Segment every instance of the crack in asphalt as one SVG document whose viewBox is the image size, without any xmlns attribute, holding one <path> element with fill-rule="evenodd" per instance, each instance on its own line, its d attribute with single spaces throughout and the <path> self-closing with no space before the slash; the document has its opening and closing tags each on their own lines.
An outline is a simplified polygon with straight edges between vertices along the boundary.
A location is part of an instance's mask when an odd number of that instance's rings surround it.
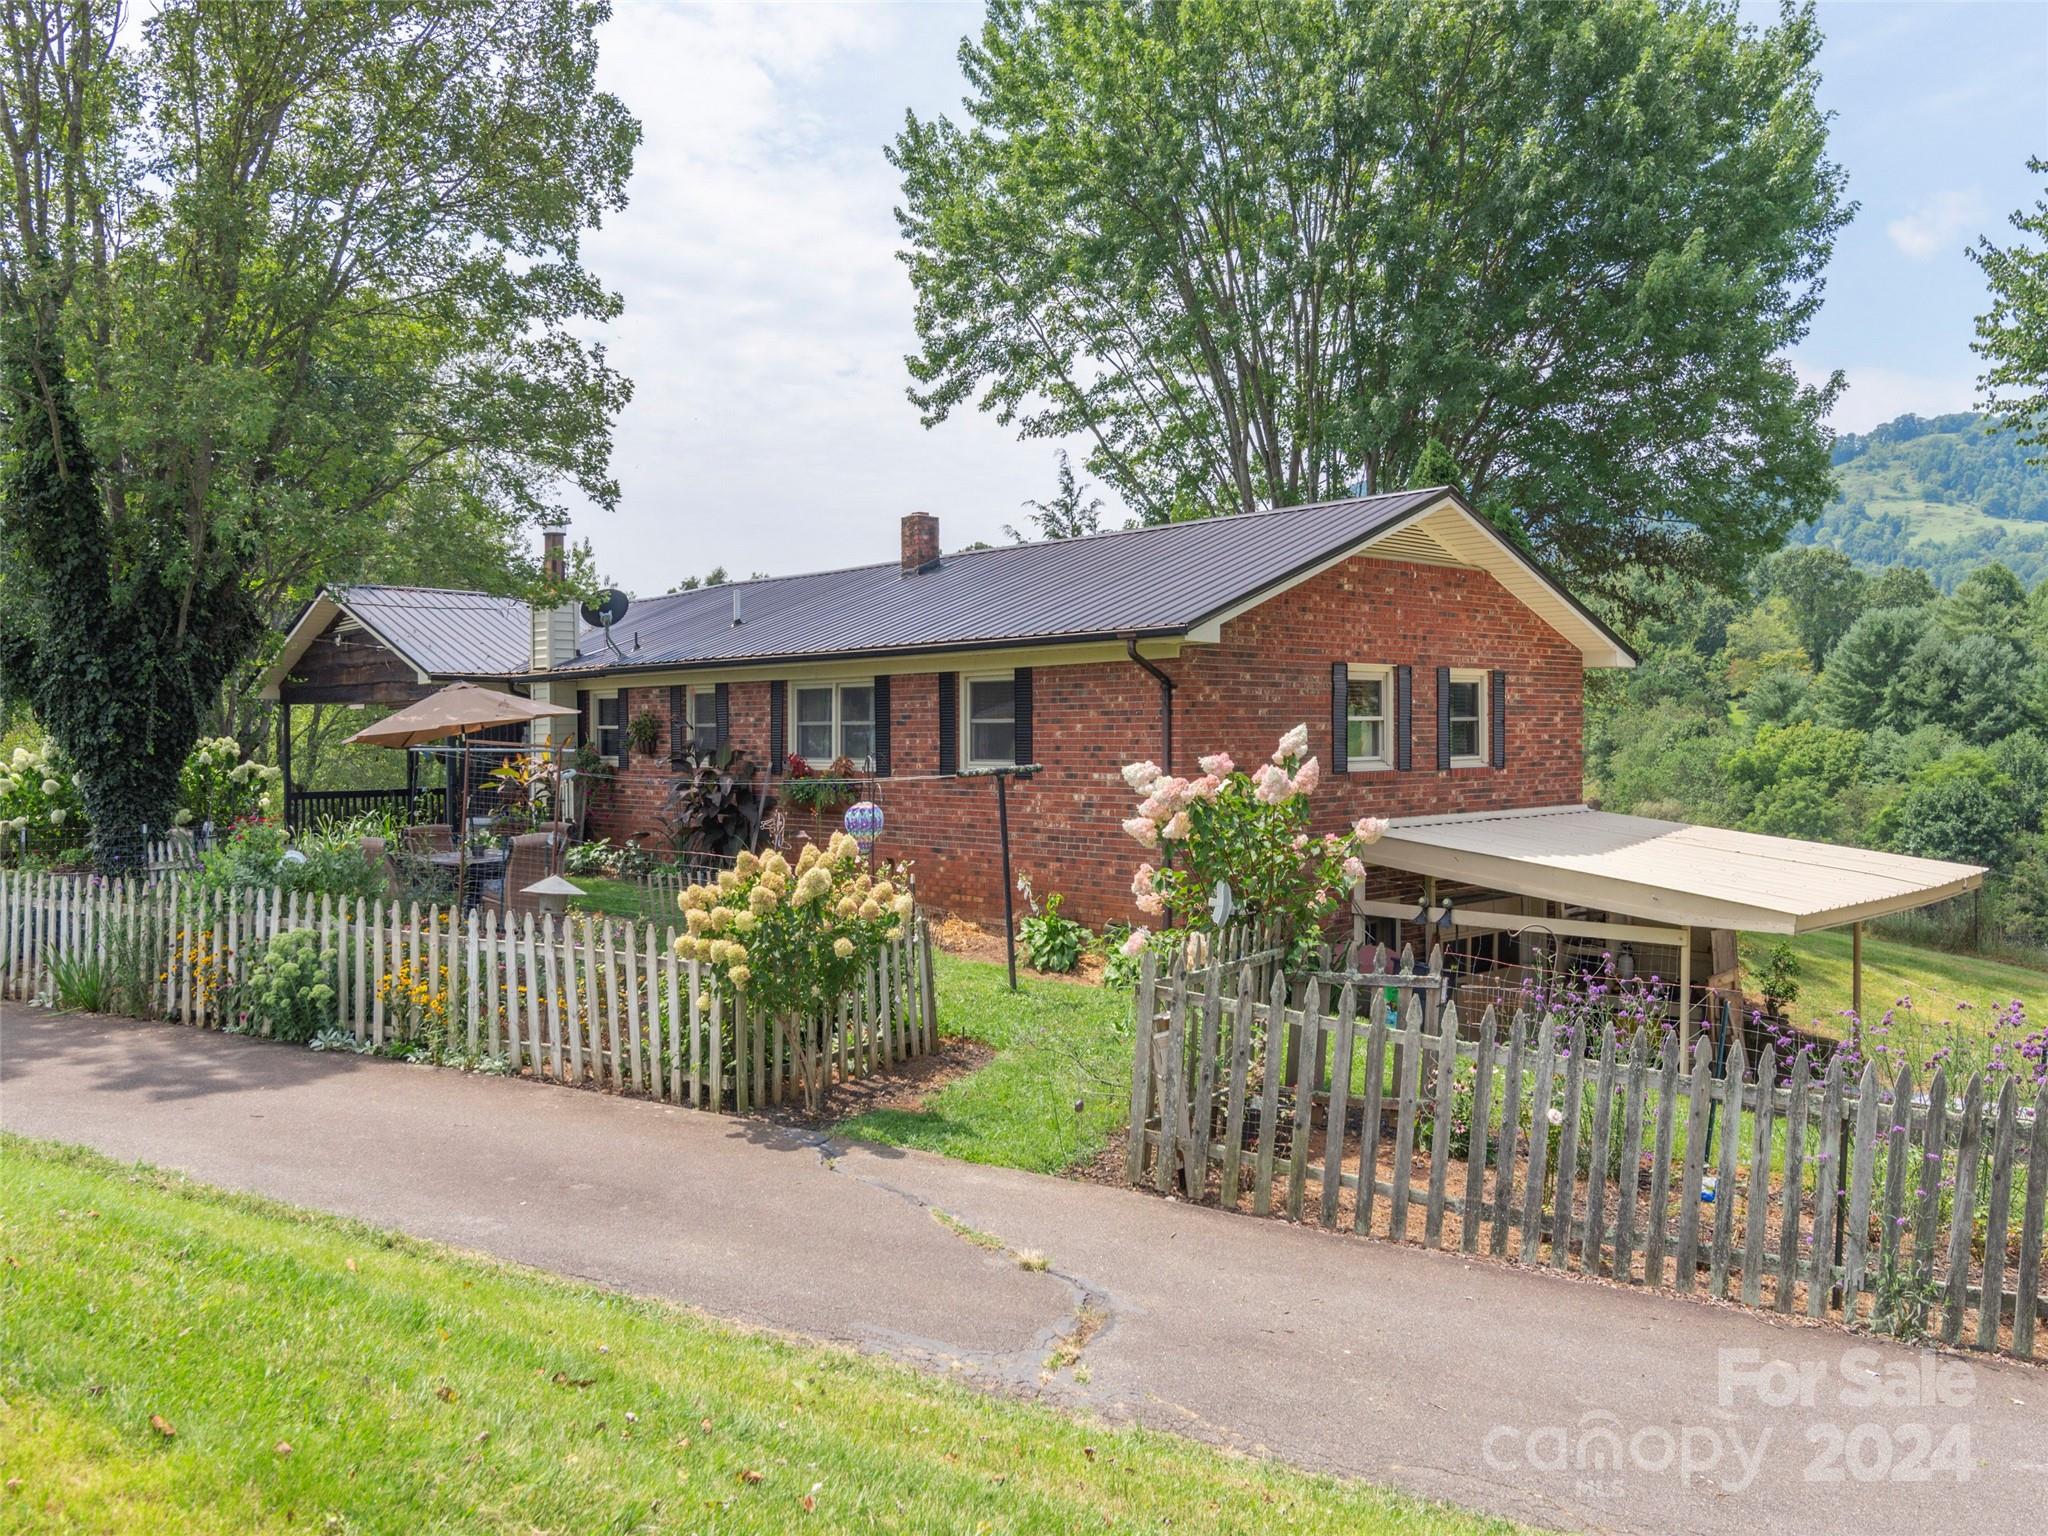
<svg viewBox="0 0 2048 1536">
<path fill-rule="evenodd" d="M 1058 1384 L 1075 1390 L 1044 1393 L 1049 1396 L 1078 1396 L 1094 1401 L 1084 1382 L 1072 1379 L 1087 1344 L 1111 1331 L 1117 1313 L 1113 1297 L 1102 1287 L 1081 1276 L 1048 1264 L 1025 1272 L 1044 1274 L 1065 1286 L 1071 1295 L 1071 1311 L 1041 1329 L 1030 1347 L 1020 1351 L 956 1351 L 930 1340 L 897 1339 L 899 1354 L 905 1344 L 916 1358 L 979 1362 L 1006 1385 L 1038 1392 Z M 847 1171 L 835 1147 L 841 1145 L 827 1132 L 797 1132 L 799 1142 L 817 1152 L 822 1169 L 898 1199 L 910 1207 L 940 1217 L 949 1230 L 964 1219 L 920 1193 L 874 1175 Z M 1001 1234 L 989 1234 L 1002 1244 L 1003 1256 L 1018 1263 L 1019 1251 Z M 1065 1354 L 1070 1340 L 1080 1337 L 1082 1345 Z M 1060 1372 L 1068 1373 L 1068 1383 L 1055 1382 Z M 962 1241 L 973 1241 L 965 1233 L 954 1231 Z"/>
</svg>

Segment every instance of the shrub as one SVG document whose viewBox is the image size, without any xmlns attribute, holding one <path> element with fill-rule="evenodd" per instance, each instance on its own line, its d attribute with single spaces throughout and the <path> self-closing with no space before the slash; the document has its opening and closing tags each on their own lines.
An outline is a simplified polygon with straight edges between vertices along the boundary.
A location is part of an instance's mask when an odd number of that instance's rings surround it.
<svg viewBox="0 0 2048 1536">
<path fill-rule="evenodd" d="M 1358 851 L 1384 834 L 1385 821 L 1364 817 L 1344 833 L 1312 838 L 1310 798 L 1322 777 L 1317 758 L 1306 757 L 1307 727 L 1299 725 L 1282 737 L 1270 760 L 1253 774 L 1237 769 L 1226 752 L 1201 758 L 1202 777 L 1192 780 L 1171 776 L 1149 761 L 1125 766 L 1125 784 L 1144 798 L 1123 829 L 1143 847 L 1161 851 L 1163 868 L 1141 863 L 1131 886 L 1141 911 L 1153 916 L 1171 915 L 1182 929 L 1200 933 L 1216 929 L 1211 897 L 1219 884 L 1228 885 L 1236 914 L 1277 921 L 1297 946 L 1311 945 L 1345 893 L 1365 875 Z M 1135 955 L 1151 940 L 1149 930 L 1137 928 L 1124 944 Z"/>
<path fill-rule="evenodd" d="M 1059 892 L 1047 896 L 1043 911 L 1034 911 L 1023 919 L 1020 925 L 1020 933 L 1030 965 L 1040 971 L 1064 974 L 1075 970 L 1089 938 L 1088 930 L 1080 923 L 1062 916 L 1060 911 L 1064 898 Z"/>
<path fill-rule="evenodd" d="M 1773 1016 L 1783 1017 L 1787 1008 L 1798 998 L 1801 989 L 1799 979 L 1801 968 L 1798 957 L 1787 941 L 1781 940 L 1774 943 L 1757 978 L 1758 987 L 1764 999 L 1766 1011 Z"/>
<path fill-rule="evenodd" d="M 574 845 L 565 851 L 564 870 L 570 877 L 610 875 L 616 865 L 620 853 L 606 837 Z"/>
<path fill-rule="evenodd" d="M 54 745 L 43 739 L 15 747 L 8 762 L 0 766 L 0 847 L 10 854 L 47 854 L 73 843 L 86 829 L 83 802 L 73 771 Z"/>
<path fill-rule="evenodd" d="M 710 984 L 731 1001 L 743 998 L 750 1009 L 768 1014 L 793 1045 L 809 1108 L 815 1113 L 823 1098 L 825 1065 L 816 1047 L 822 1023 L 911 919 L 913 904 L 897 870 L 869 870 L 852 838 L 841 831 L 824 847 L 806 842 L 794 867 L 778 850 L 758 858 L 746 851 L 713 884 L 688 887 L 678 897 L 688 931 L 674 941 L 677 955 L 708 967 Z"/>
<path fill-rule="evenodd" d="M 333 981 L 336 958 L 332 949 L 322 949 L 317 933 L 303 928 L 283 931 L 264 946 L 251 965 L 242 988 L 242 1004 L 249 1026 L 276 1039 L 292 1043 L 307 1043 L 332 1022 L 336 991 Z"/>
<path fill-rule="evenodd" d="M 247 820 L 235 824 L 230 833 L 203 854 L 200 881 L 211 889 L 223 892 L 260 889 L 276 889 L 344 899 L 370 899 L 386 894 L 384 872 L 366 856 L 359 838 L 345 830 L 302 833 L 294 844 L 278 822 Z"/>
<path fill-rule="evenodd" d="M 689 754 L 680 763 L 680 776 L 672 783 L 659 817 L 679 851 L 727 857 L 756 850 L 763 821 L 775 804 L 774 797 L 758 787 L 759 766 L 731 748 L 720 748 L 709 754 Z"/>
<path fill-rule="evenodd" d="M 274 807 L 274 792 L 283 777 L 279 768 L 243 759 L 239 744 L 231 737 L 203 738 L 195 744 L 180 773 L 178 807 L 174 818 L 176 826 L 198 828 L 211 822 L 216 828 L 263 814 Z"/>
</svg>

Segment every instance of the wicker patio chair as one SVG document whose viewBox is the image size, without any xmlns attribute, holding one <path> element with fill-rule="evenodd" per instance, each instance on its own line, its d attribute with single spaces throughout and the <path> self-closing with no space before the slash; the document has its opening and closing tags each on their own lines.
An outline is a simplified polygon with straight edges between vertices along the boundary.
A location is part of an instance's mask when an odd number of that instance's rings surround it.
<svg viewBox="0 0 2048 1536">
<path fill-rule="evenodd" d="M 538 898 L 525 894 L 524 888 L 546 877 L 551 872 L 554 838 L 549 832 L 517 835 L 511 841 L 502 884 L 492 903 L 502 913 L 539 910 Z"/>
<path fill-rule="evenodd" d="M 422 854 L 453 851 L 453 843 L 450 830 L 446 822 L 437 822 L 409 825 L 400 829 L 400 839 L 408 850 Z"/>
</svg>

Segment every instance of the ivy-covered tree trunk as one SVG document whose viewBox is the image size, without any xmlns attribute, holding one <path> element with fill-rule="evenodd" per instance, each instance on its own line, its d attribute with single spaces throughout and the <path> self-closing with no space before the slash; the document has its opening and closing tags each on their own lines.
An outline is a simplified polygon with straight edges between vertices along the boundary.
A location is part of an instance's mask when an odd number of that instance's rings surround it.
<svg viewBox="0 0 2048 1536">
<path fill-rule="evenodd" d="M 26 700 L 79 776 L 96 868 L 109 875 L 133 869 L 141 860 L 147 836 L 168 829 L 174 812 L 180 771 L 222 681 L 258 638 L 259 621 L 234 561 L 184 562 L 149 549 L 121 550 L 119 523 L 102 504 L 101 480 L 79 424 L 49 309 L 16 289 L 8 295 L 0 365 L 7 430 L 6 476 L 0 516 L 0 693 Z"/>
</svg>

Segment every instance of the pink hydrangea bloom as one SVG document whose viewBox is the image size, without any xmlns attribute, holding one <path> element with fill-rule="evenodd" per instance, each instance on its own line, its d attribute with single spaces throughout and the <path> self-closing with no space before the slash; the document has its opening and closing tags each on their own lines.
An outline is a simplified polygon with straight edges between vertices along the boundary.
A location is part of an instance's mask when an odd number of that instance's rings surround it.
<svg viewBox="0 0 2048 1536">
<path fill-rule="evenodd" d="M 1298 757 L 1308 749 L 1308 732 L 1305 723 L 1296 726 L 1281 737 L 1271 760 L 1275 764 L 1284 764 L 1287 760 Z"/>
<path fill-rule="evenodd" d="M 1163 772 L 1158 764 L 1147 760 L 1142 762 L 1126 765 L 1121 771 L 1124 782 L 1133 792 L 1146 793 Z"/>
<path fill-rule="evenodd" d="M 1155 892 L 1149 892 L 1138 897 L 1135 904 L 1140 911 L 1146 915 L 1156 917 L 1163 915 L 1166 909 L 1164 898 Z"/>
<path fill-rule="evenodd" d="M 1255 798 L 1260 804 L 1277 805 L 1282 803 L 1292 794 L 1292 782 L 1285 769 L 1275 764 L 1269 764 L 1262 767 L 1257 776 L 1255 786 Z"/>
<path fill-rule="evenodd" d="M 1383 837 L 1389 828 L 1389 822 L 1384 818 L 1368 816 L 1360 819 L 1355 824 L 1353 830 L 1356 837 L 1361 841 L 1367 844 L 1375 843 Z"/>
<path fill-rule="evenodd" d="M 1355 885 L 1365 878 L 1366 870 L 1362 861 L 1354 855 L 1346 858 L 1343 862 L 1342 868 L 1346 881 Z"/>
<path fill-rule="evenodd" d="M 1318 758 L 1311 756 L 1294 775 L 1294 792 L 1303 795 L 1311 795 L 1319 785 L 1321 772 Z"/>
<path fill-rule="evenodd" d="M 1136 959 L 1143 952 L 1151 937 L 1149 930 L 1143 927 L 1137 927 L 1131 931 L 1121 947 L 1122 953 L 1127 957 Z"/>
<path fill-rule="evenodd" d="M 1185 801 L 1214 799 L 1221 786 L 1221 780 L 1216 774 L 1207 774 L 1189 783 L 1184 797 Z"/>
<path fill-rule="evenodd" d="M 1157 823 L 1143 815 L 1125 820 L 1122 824 L 1124 831 L 1142 846 L 1148 848 L 1156 847 L 1159 840 L 1159 829 Z"/>
<path fill-rule="evenodd" d="M 1170 840 L 1183 840 L 1189 836 L 1191 829 L 1190 817 L 1185 810 L 1176 813 L 1161 831 L 1161 837 Z"/>
<path fill-rule="evenodd" d="M 1133 896 L 1143 897 L 1153 892 L 1156 870 L 1149 862 L 1140 864 L 1135 872 L 1131 886 Z"/>
<path fill-rule="evenodd" d="M 1228 776 L 1235 769 L 1234 761 L 1226 751 L 1200 757 L 1199 765 L 1205 775 L 1218 779 Z"/>
</svg>

